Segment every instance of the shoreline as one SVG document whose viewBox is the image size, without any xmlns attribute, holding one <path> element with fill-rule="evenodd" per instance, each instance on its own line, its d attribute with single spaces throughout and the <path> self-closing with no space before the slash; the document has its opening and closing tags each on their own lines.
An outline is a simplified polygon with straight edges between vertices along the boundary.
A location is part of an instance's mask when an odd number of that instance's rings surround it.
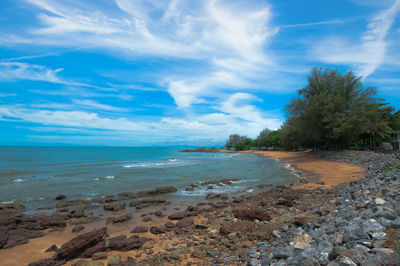
<svg viewBox="0 0 400 266">
<path fill-rule="evenodd" d="M 243 151 L 243 153 L 249 153 L 258 154 L 269 158 L 276 159 L 289 164 L 289 167 L 293 167 L 294 173 L 298 175 L 300 184 L 296 184 L 293 186 L 297 189 L 309 189 L 322 188 L 331 189 L 341 184 L 358 180 L 365 176 L 365 170 L 361 167 L 345 163 L 332 161 L 321 158 L 315 155 L 310 151 L 301 151 L 297 152 L 285 151 Z"/>
<path fill-rule="evenodd" d="M 108 227 L 108 239 L 124 235 L 129 238 L 134 235 L 147 238 L 145 242 L 137 248 L 127 251 L 107 249 L 107 259 L 93 260 L 86 258 L 75 258 L 68 261 L 66 265 L 72 265 L 80 260 L 106 264 L 114 256 L 121 255 L 124 262 L 134 260 L 140 265 L 166 263 L 164 264 L 217 263 L 256 265 L 262 261 L 289 261 L 295 258 L 300 259 L 300 253 L 316 244 L 318 237 L 312 224 L 318 224 L 318 229 L 325 226 L 319 221 L 333 214 L 341 203 L 341 194 L 343 189 L 351 188 L 352 184 L 369 182 L 367 178 L 372 170 L 364 171 L 361 167 L 338 161 L 329 154 L 320 154 L 331 160 L 324 159 L 310 152 L 271 152 L 251 152 L 279 160 L 293 166 L 300 175 L 299 182 L 287 186 L 267 187 L 262 190 L 235 197 L 217 195 L 213 201 L 207 199 L 185 209 L 176 205 L 157 205 L 144 216 L 137 215 L 127 222 L 115 224 L 104 224 L 105 216 L 98 222 L 85 224 L 85 229 L 78 233 L 70 233 L 73 227 L 68 220 L 68 225 L 59 231 L 47 232 L 55 229 L 47 229 L 44 237 L 31 239 L 29 243 L 8 249 L 0 249 L 0 258 L 7 265 L 23 265 L 38 260 L 52 257 L 56 252 L 45 253 L 44 250 L 54 244 L 59 248 L 62 244 L 79 235 L 104 226 Z M 177 212 L 186 213 L 190 224 L 181 228 L 176 227 L 178 220 L 170 220 L 167 216 Z M 136 226 L 165 228 L 163 233 L 131 233 L 130 230 Z M 288 256 L 280 257 L 275 254 L 281 245 L 287 250 Z M 128 210 L 113 213 L 113 217 L 126 214 Z M 30 258 L 17 258 L 20 253 L 29 254 Z M 163 225 L 169 221 L 175 225 L 169 229 Z M 155 210 L 162 210 L 162 216 L 155 215 Z M 148 222 L 142 221 L 144 217 L 151 217 Z M 300 183 L 303 177 L 307 183 Z M 347 186 L 340 186 L 344 181 Z M 365 174 L 365 179 L 359 179 Z M 278 243 L 276 248 L 272 243 Z M 38 263 L 33 265 L 47 265 Z M 328 256 L 324 255 L 326 261 Z"/>
</svg>

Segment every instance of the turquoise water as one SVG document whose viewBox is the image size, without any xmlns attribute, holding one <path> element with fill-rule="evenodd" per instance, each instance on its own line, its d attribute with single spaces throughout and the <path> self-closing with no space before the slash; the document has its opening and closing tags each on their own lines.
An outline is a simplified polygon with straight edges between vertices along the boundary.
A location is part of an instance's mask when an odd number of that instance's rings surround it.
<svg viewBox="0 0 400 266">
<path fill-rule="evenodd" d="M 34 208 L 45 206 L 53 202 L 56 195 L 63 194 L 71 198 L 80 198 L 85 199 L 124 192 L 135 192 L 162 186 L 175 186 L 179 191 L 170 196 L 177 199 L 204 197 L 208 191 L 204 187 L 191 192 L 184 190 L 191 184 L 207 181 L 223 179 L 240 179 L 231 186 L 216 187 L 212 192 L 222 192 L 232 194 L 248 191 L 260 184 L 284 184 L 293 180 L 294 176 L 291 171 L 278 161 L 253 154 L 231 153 L 185 153 L 179 152 L 180 148 L 85 147 L 0 147 L 0 202 L 20 202 Z"/>
</svg>

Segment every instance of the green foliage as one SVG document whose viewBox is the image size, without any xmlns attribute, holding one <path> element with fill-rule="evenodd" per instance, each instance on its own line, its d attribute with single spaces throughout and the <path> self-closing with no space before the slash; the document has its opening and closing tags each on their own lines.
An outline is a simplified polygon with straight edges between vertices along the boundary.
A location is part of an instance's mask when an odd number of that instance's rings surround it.
<svg viewBox="0 0 400 266">
<path fill-rule="evenodd" d="M 280 140 L 281 132 L 280 130 L 272 131 L 267 128 L 260 132 L 260 133 L 256 140 L 256 144 L 258 144 L 254 146 L 258 146 L 260 148 L 266 148 L 279 149 L 279 148 L 281 145 Z"/>
<path fill-rule="evenodd" d="M 388 118 L 390 128 L 394 131 L 400 131 L 400 110 L 393 114 L 390 114 L 387 116 Z M 394 111 L 393 109 L 392 112 Z"/>
<path fill-rule="evenodd" d="M 351 71 L 344 75 L 340 75 L 337 71 L 327 69 L 323 70 L 314 68 L 311 75 L 308 79 L 309 83 L 307 87 L 299 90 L 299 97 L 293 100 L 286 107 L 288 118 L 282 129 L 281 144 L 287 149 L 316 148 L 337 148 L 342 149 L 354 145 L 362 139 L 364 143 L 369 139 L 369 145 L 375 149 L 377 140 L 382 140 L 386 138 L 389 131 L 391 130 L 388 124 L 388 119 L 383 119 L 390 114 L 390 107 L 386 107 L 382 100 L 374 98 L 376 92 L 376 88 L 363 88 L 360 79 L 362 77 L 356 77 Z"/>
<path fill-rule="evenodd" d="M 232 134 L 234 135 L 230 135 L 228 140 L 225 145 L 226 148 L 229 149 L 234 149 L 238 151 L 246 150 L 251 149 L 249 148 L 256 145 L 256 144 L 255 140 L 251 140 L 251 139 L 245 136 L 241 136 L 237 134 Z"/>
</svg>

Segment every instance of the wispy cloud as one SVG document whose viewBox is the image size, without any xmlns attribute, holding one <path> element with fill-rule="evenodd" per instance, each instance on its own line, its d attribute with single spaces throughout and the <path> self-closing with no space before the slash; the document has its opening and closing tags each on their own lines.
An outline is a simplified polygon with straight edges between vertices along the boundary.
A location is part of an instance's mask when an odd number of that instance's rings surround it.
<svg viewBox="0 0 400 266">
<path fill-rule="evenodd" d="M 54 83 L 65 83 L 65 81 L 62 81 L 56 74 L 64 69 L 61 68 L 57 69 L 49 69 L 43 66 L 19 62 L 0 62 L 0 80 L 2 81 L 23 80 L 42 81 Z"/>
<path fill-rule="evenodd" d="M 202 96 L 213 97 L 221 94 L 220 90 L 229 87 L 239 87 L 234 85 L 240 83 L 246 87 L 248 77 L 256 74 L 255 69 L 262 70 L 261 76 L 266 70 L 266 66 L 274 64 L 272 58 L 266 51 L 266 46 L 279 29 L 269 25 L 271 18 L 271 11 L 270 6 L 265 4 L 262 8 L 250 9 L 242 3 L 231 5 L 227 5 L 221 1 L 211 0 L 199 2 L 167 1 L 161 3 L 156 1 L 139 1 L 115 0 L 115 10 L 110 12 L 92 4 L 82 4 L 75 2 L 58 2 L 43 0 L 29 0 L 28 2 L 46 11 L 38 16 L 42 22 L 42 27 L 31 29 L 32 42 L 60 46 L 85 46 L 96 47 L 116 51 L 124 51 L 129 55 L 148 55 L 198 59 L 203 61 L 209 73 L 192 76 L 189 80 L 185 77 L 165 76 L 169 92 L 179 107 L 189 107 L 193 104 L 205 102 Z"/>
<path fill-rule="evenodd" d="M 76 105 L 84 109 L 89 109 L 106 111 L 121 112 L 127 112 L 128 110 L 124 108 L 115 107 L 110 105 L 100 103 L 92 100 L 84 99 L 74 99 L 73 102 Z"/>
<path fill-rule="evenodd" d="M 390 7 L 381 11 L 370 19 L 367 25 L 367 29 L 361 36 L 359 45 L 352 44 L 341 38 L 336 37 L 327 39 L 315 47 L 317 58 L 327 63 L 352 64 L 358 74 L 367 77 L 377 70 L 379 66 L 383 63 L 387 50 L 387 44 L 385 39 L 393 23 L 396 16 L 400 9 L 400 0 L 395 0 Z"/>
<path fill-rule="evenodd" d="M 321 21 L 305 23 L 292 24 L 284 25 L 280 25 L 279 27 L 280 29 L 289 28 L 307 27 L 325 25 L 338 24 L 342 24 L 351 22 L 355 20 L 356 19 L 352 18 L 350 19 L 337 19 Z"/>
</svg>

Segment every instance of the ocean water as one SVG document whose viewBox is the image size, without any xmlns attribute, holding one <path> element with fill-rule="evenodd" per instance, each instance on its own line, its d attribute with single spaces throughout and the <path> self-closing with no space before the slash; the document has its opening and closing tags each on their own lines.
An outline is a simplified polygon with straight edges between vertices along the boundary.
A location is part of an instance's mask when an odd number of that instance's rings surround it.
<svg viewBox="0 0 400 266">
<path fill-rule="evenodd" d="M 177 200 L 186 200 L 205 196 L 208 192 L 237 194 L 252 190 L 259 184 L 284 184 L 293 180 L 295 176 L 289 167 L 281 162 L 254 154 L 234 153 L 183 153 L 178 151 L 182 148 L 170 148 L 104 147 L 0 147 L 0 203 L 19 202 L 26 205 L 32 210 L 36 208 L 54 205 L 54 197 L 59 194 L 63 194 L 72 199 L 86 199 L 124 192 L 136 192 L 163 186 L 175 186 L 179 191 L 169 196 Z M 217 186 L 212 191 L 203 186 L 191 192 L 184 189 L 192 184 L 221 179 L 240 179 L 231 185 Z"/>
</svg>

